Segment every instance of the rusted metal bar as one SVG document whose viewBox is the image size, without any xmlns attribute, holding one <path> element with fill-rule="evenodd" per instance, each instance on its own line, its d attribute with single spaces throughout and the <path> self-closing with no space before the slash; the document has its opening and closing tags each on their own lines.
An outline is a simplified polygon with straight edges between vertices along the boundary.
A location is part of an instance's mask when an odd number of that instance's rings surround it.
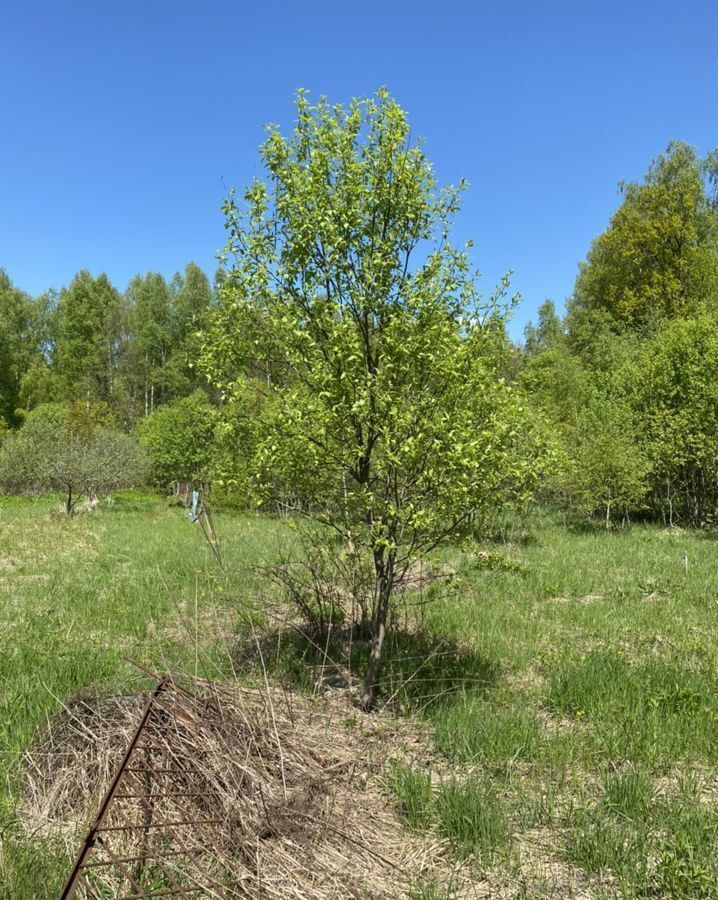
<svg viewBox="0 0 718 900">
<path fill-rule="evenodd" d="M 147 695 L 147 702 L 140 720 L 83 844 L 60 900 L 71 900 L 78 886 L 92 900 L 99 900 L 100 883 L 112 878 L 118 900 L 144 900 L 148 898 L 198 895 L 220 899 L 241 894 L 239 881 L 224 884 L 220 879 L 232 876 L 233 866 L 213 874 L 211 861 L 215 854 L 214 839 L 224 842 L 231 820 L 226 817 L 221 804 L 213 804 L 203 788 L 207 777 L 203 770 L 203 758 L 208 751 L 200 750 L 188 736 L 199 724 L 215 720 L 214 709 L 222 713 L 219 703 L 212 704 L 183 689 L 167 674 Z M 157 811 L 155 804 L 166 812 L 161 821 L 153 821 Z M 209 838 L 213 826 L 217 834 Z"/>
<path fill-rule="evenodd" d="M 175 690 L 186 697 L 196 700 L 198 699 L 197 695 L 188 690 L 175 682 L 171 675 L 165 675 L 164 680 Z M 125 661 L 129 663 L 140 671 L 154 680 L 160 680 L 159 674 L 141 664 L 135 660 L 128 657 L 124 657 Z"/>
<path fill-rule="evenodd" d="M 114 862 L 117 868 L 125 877 L 134 891 L 142 898 L 147 898 L 148 894 L 143 888 L 140 882 L 120 859 L 114 853 L 107 843 L 98 837 L 98 843 L 100 843 L 103 849 L 111 858 Z"/>
<path fill-rule="evenodd" d="M 116 860 L 124 863 L 131 862 L 135 862 L 145 858 L 151 861 L 155 859 L 183 855 L 187 853 L 203 853 L 210 852 L 205 848 L 198 846 L 194 847 L 165 851 L 148 851 L 145 857 L 138 855 L 119 857 L 108 860 L 98 860 L 94 859 L 85 863 L 83 867 L 85 869 L 109 867 L 115 865 Z"/>
<path fill-rule="evenodd" d="M 94 890 L 87 879 L 81 874 L 78 880 L 78 884 L 82 886 L 86 891 L 91 900 L 100 900 L 99 896 Z"/>
<path fill-rule="evenodd" d="M 170 681 L 169 677 L 165 676 L 158 683 L 150 695 L 143 714 L 109 788 L 101 804 L 93 824 L 88 833 L 79 853 L 67 882 L 60 896 L 60 900 L 69 900 L 75 893 L 83 865 L 94 847 L 96 836 L 102 825 L 118 786 L 124 774 L 125 768 L 138 743 L 144 727 L 150 716 L 155 699 L 164 691 Z"/>
<path fill-rule="evenodd" d="M 161 860 L 158 859 L 153 861 L 154 866 L 157 870 L 157 874 L 159 874 L 162 882 L 172 889 L 172 895 L 176 895 L 185 886 L 178 883 L 173 876 L 177 871 L 171 874 L 168 870 L 166 866 L 162 864 Z"/>
<path fill-rule="evenodd" d="M 203 874 L 209 881 L 211 885 L 220 889 L 227 886 L 220 884 L 193 854 L 192 850 L 185 845 L 181 837 L 170 829 L 169 833 L 174 841 L 180 848 L 184 849 L 188 857 L 192 862 L 197 870 Z"/>
<path fill-rule="evenodd" d="M 151 750 L 157 751 L 159 748 L 155 745 L 140 744 L 134 749 L 145 751 Z M 196 750 L 192 752 L 194 752 L 199 756 L 207 755 L 211 751 Z M 166 736 L 166 731 L 161 733 L 162 737 Z"/>
<path fill-rule="evenodd" d="M 187 820 L 153 823 L 147 825 L 143 823 L 134 823 L 125 825 L 100 827 L 94 829 L 96 833 L 118 832 L 134 830 L 141 830 L 147 828 L 159 828 L 185 826 L 194 826 L 216 824 L 225 824 L 227 820 L 223 818 L 211 819 Z"/>
<path fill-rule="evenodd" d="M 234 881 L 221 883 L 215 882 L 216 887 L 212 888 L 205 885 L 187 886 L 183 886 L 177 889 L 168 888 L 150 892 L 145 895 L 130 894 L 117 897 L 116 900 L 143 900 L 143 896 L 154 897 L 173 896 L 204 892 L 207 897 L 222 897 L 216 890 L 229 889 L 234 892 L 231 896 L 241 897 L 248 896 L 244 893 L 239 894 L 239 879 Z"/>
<path fill-rule="evenodd" d="M 220 896 L 215 889 L 229 889 L 234 892 L 231 896 L 242 897 L 247 896 L 245 893 L 239 894 L 239 880 L 223 883 L 215 882 L 216 888 L 210 888 L 205 885 L 189 886 L 184 886 L 178 889 L 162 889 L 158 891 L 154 891 L 147 894 L 148 897 L 157 897 L 183 895 L 195 893 L 203 891 L 207 897 L 215 897 Z M 142 895 L 130 894 L 132 895 L 121 895 L 115 900 L 143 900 Z"/>
<path fill-rule="evenodd" d="M 162 799 L 180 797 L 205 796 L 205 792 L 201 791 L 193 791 L 189 792 L 182 792 L 160 793 L 151 792 L 146 794 L 116 794 L 114 798 L 118 800 L 122 799 L 126 800 L 131 799 Z"/>
<path fill-rule="evenodd" d="M 207 885 L 203 885 L 196 876 L 181 870 L 172 870 L 171 865 L 168 865 L 166 861 L 158 860 L 154 863 L 158 869 L 162 874 L 163 878 L 174 888 L 174 894 L 181 893 L 185 887 L 194 886 L 185 884 L 183 885 L 178 883 L 175 877 L 178 873 L 189 877 L 197 886 L 207 890 Z"/>
<path fill-rule="evenodd" d="M 143 797 L 144 817 L 144 822 L 147 826 L 151 823 L 154 806 L 153 800 L 148 798 L 152 790 L 152 778 L 150 770 L 152 759 L 148 752 L 145 758 L 145 763 L 149 770 L 144 774 L 145 796 Z M 137 863 L 136 870 L 136 875 L 140 881 L 144 868 L 144 859 Z M 145 829 L 143 836 L 142 853 L 145 854 L 149 836 L 147 829 Z"/>
<path fill-rule="evenodd" d="M 206 886 L 197 885 L 199 886 L 190 886 L 177 889 L 170 888 L 141 895 L 135 894 L 123 895 L 117 900 L 143 900 L 148 897 L 158 897 L 182 895 L 200 892 L 207 892 Z"/>
</svg>

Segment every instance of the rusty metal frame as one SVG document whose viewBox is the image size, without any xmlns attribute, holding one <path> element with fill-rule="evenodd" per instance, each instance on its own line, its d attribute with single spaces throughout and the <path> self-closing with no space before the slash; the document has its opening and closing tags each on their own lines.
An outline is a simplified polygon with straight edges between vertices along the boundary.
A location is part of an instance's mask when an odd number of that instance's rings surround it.
<svg viewBox="0 0 718 900">
<path fill-rule="evenodd" d="M 197 858 L 212 852 L 210 847 L 197 845 L 197 839 L 187 841 L 176 832 L 204 826 L 225 826 L 227 822 L 221 809 L 203 808 L 199 803 L 195 817 L 185 798 L 205 797 L 199 781 L 201 758 L 187 761 L 187 767 L 168 765 L 158 759 L 156 767 L 151 764 L 152 753 L 163 754 L 166 746 L 152 746 L 152 736 L 161 734 L 166 741 L 172 731 L 169 725 L 173 720 L 181 728 L 195 720 L 201 700 L 174 682 L 170 675 L 160 679 L 150 693 L 140 719 L 83 842 L 59 900 L 72 900 L 79 887 L 89 899 L 100 896 L 92 883 L 92 874 L 113 870 L 130 889 L 130 893 L 121 894 L 124 900 L 191 895 L 204 892 L 204 896 L 237 896 L 223 891 L 237 886 L 218 881 Z M 172 808 L 181 814 L 152 820 L 155 800 L 177 801 Z M 142 887 L 143 875 L 146 863 L 152 863 L 155 871 L 168 887 Z M 124 834 L 142 842 L 134 852 L 110 844 L 110 840 Z M 131 821 L 121 803 L 137 802 L 142 811 L 143 821 Z M 150 831 L 165 840 L 165 845 L 150 847 Z M 112 810 L 122 815 L 119 824 L 106 824 Z M 168 866 L 165 861 L 187 863 L 189 872 Z M 162 717 L 163 728 L 151 721 L 155 712 Z M 130 790 L 121 788 L 125 777 L 134 782 Z M 198 790 L 187 790 L 187 778 L 196 784 Z M 178 883 L 177 877 L 190 878 L 192 883 Z M 92 858 L 97 849 L 107 858 Z M 136 785 L 144 779 L 144 791 Z M 167 702 L 168 694 L 174 694 L 172 702 Z"/>
</svg>

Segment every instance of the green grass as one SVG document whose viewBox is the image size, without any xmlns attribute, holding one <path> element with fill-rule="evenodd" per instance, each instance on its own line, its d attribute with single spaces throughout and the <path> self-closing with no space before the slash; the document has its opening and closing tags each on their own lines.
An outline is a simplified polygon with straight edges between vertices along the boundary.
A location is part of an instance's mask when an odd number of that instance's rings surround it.
<svg viewBox="0 0 718 900">
<path fill-rule="evenodd" d="M 651 782 L 645 773 L 630 768 L 624 772 L 610 773 L 604 780 L 604 792 L 603 804 L 606 810 L 628 821 L 636 821 L 646 817 L 652 807 L 653 793 Z"/>
<path fill-rule="evenodd" d="M 498 849 L 507 843 L 509 836 L 500 798 L 492 786 L 473 777 L 462 781 L 457 778 L 451 778 L 440 785 L 435 801 L 435 814 L 438 833 L 446 838 L 451 846 L 459 856 L 475 855 L 482 862 L 492 861 Z"/>
<path fill-rule="evenodd" d="M 718 755 L 718 546 L 710 534 L 638 525 L 613 535 L 588 528 L 565 527 L 554 517 L 544 516 L 535 521 L 529 541 L 484 546 L 483 552 L 446 550 L 442 560 L 458 569 L 462 580 L 458 595 L 425 607 L 421 625 L 436 639 L 454 642 L 480 659 L 493 676 L 476 690 L 468 682 L 461 690 L 448 690 L 421 711 L 433 725 L 436 749 L 461 772 L 468 767 L 501 794 L 504 829 L 515 836 L 499 868 L 528 884 L 528 896 L 587 889 L 595 897 L 716 897 L 718 845 L 716 834 Z M 540 858 L 522 854 L 535 835 L 542 837 Z M 698 788 L 692 800 L 676 787 L 694 776 Z M 570 865 L 557 887 L 553 865 Z M 475 806 L 466 801 L 467 817 Z M 436 819 L 427 826 L 437 832 Z"/>
<path fill-rule="evenodd" d="M 433 785 L 430 773 L 403 765 L 395 765 L 390 775 L 390 786 L 410 828 L 417 830 L 433 830 L 440 836 L 446 839 L 459 858 L 473 856 L 484 862 L 490 861 L 498 850 L 507 844 L 509 837 L 500 799 L 491 785 L 472 777 L 462 779 L 451 777 Z"/>
<path fill-rule="evenodd" d="M 268 560 L 285 539 L 276 523 L 255 516 L 218 515 L 217 527 L 224 543 L 228 575 L 221 573 L 198 529 L 189 523 L 185 511 L 162 499 L 126 493 L 95 513 L 67 518 L 55 498 L 0 501 L 0 833 L 0 897 L 16 900 L 57 896 L 69 864 L 64 855 L 44 846 L 19 840 L 13 808 L 14 762 L 60 701 L 97 682 L 136 683 L 137 671 L 125 659 L 133 659 L 154 671 L 179 670 L 214 677 L 231 671 L 233 638 L 250 617 L 260 623 L 263 586 L 251 568 L 260 559 Z"/>
<path fill-rule="evenodd" d="M 429 829 L 434 821 L 434 796 L 431 775 L 427 772 L 402 764 L 397 764 L 392 767 L 389 781 L 392 791 L 398 802 L 407 825 L 414 830 Z"/>
<path fill-rule="evenodd" d="M 63 698 L 98 680 L 127 677 L 133 670 L 124 660 L 128 656 L 155 670 L 193 666 L 195 643 L 204 646 L 199 661 L 207 674 L 228 661 L 214 660 L 205 651 L 215 632 L 234 633 L 238 620 L 257 604 L 259 584 L 250 566 L 271 550 L 278 531 L 273 522 L 247 517 L 220 516 L 218 526 L 227 543 L 228 577 L 219 570 L 199 531 L 188 522 L 183 510 L 153 498 L 127 495 L 96 514 L 67 518 L 52 500 L 19 501 L 0 510 L 0 741 L 0 753 L 11 754 L 25 746 L 36 723 Z"/>
<path fill-rule="evenodd" d="M 611 779 L 607 783 L 604 797 L 590 806 L 573 810 L 563 818 L 566 829 L 565 855 L 568 860 L 590 874 L 608 873 L 616 879 L 619 896 L 645 898 L 668 897 L 712 900 L 718 896 L 718 861 L 715 856 L 718 837 L 718 809 L 702 802 L 694 786 L 689 783 L 678 787 L 665 797 L 657 798 L 653 795 L 649 778 L 643 774 L 630 771 Z"/>
<path fill-rule="evenodd" d="M 590 740 L 596 750 L 610 759 L 625 757 L 637 761 L 669 767 L 678 758 L 693 757 L 713 762 L 718 758 L 718 697 L 713 676 L 706 671 L 696 671 L 686 664 L 651 656 L 634 662 L 623 654 L 601 650 L 590 652 L 583 657 L 563 659 L 549 678 L 547 707 L 563 715 L 586 721 L 590 726 Z"/>
<path fill-rule="evenodd" d="M 437 748 L 450 759 L 459 762 L 479 762 L 499 768 L 503 768 L 518 761 L 533 762 L 544 759 L 552 752 L 552 739 L 536 715 L 523 709 L 518 705 L 502 705 L 491 699 L 463 694 L 459 699 L 443 703 L 432 718 Z"/>
<path fill-rule="evenodd" d="M 381 693 L 398 710 L 424 718 L 433 737 L 433 773 L 425 763 L 397 767 L 388 774 L 388 793 L 409 827 L 444 841 L 458 860 L 472 859 L 475 873 L 497 889 L 504 883 L 524 885 L 525 896 L 567 895 L 579 889 L 593 897 L 718 898 L 718 543 L 708 534 L 637 525 L 615 534 L 563 524 L 558 517 L 536 514 L 528 539 L 444 549 L 436 561 L 459 572 L 458 583 L 447 597 L 435 586 L 432 602 L 400 610 L 408 629 L 389 643 Z M 274 628 L 265 601 L 269 590 L 252 568 L 271 559 L 292 540 L 282 525 L 268 518 L 229 512 L 216 517 L 227 563 L 227 575 L 218 569 L 207 546 L 181 510 L 162 499 L 128 494 L 90 515 L 67 519 L 55 499 L 0 500 L 0 825 L 0 898 L 55 897 L 68 861 L 60 852 L 20 837 L 13 806 L 14 762 L 60 701 L 97 682 L 130 683 L 136 676 L 127 656 L 156 671 L 171 669 L 219 677 L 238 666 L 256 675 L 258 666 L 235 648 L 253 640 L 253 628 Z M 263 664 L 277 677 L 309 685 L 306 666 L 317 664 L 317 648 L 280 630 L 264 646 Z M 429 881 L 416 886 L 416 897 L 450 897 L 448 886 Z M 367 646 L 354 646 L 352 665 L 361 666 Z"/>
</svg>

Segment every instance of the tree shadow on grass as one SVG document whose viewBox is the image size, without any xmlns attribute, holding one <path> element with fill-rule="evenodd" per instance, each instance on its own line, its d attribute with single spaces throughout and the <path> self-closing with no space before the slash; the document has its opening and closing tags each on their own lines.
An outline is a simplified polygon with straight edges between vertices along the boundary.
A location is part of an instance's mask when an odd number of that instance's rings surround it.
<svg viewBox="0 0 718 900">
<path fill-rule="evenodd" d="M 629 518 L 618 513 L 610 520 L 608 528 L 606 525 L 605 516 L 601 514 L 587 515 L 574 512 L 568 512 L 563 515 L 562 527 L 569 533 L 579 536 L 602 536 L 606 537 L 628 535 L 636 530 L 649 526 L 657 526 L 657 521 L 646 514 L 635 513 Z"/>
<path fill-rule="evenodd" d="M 128 490 L 126 491 L 118 491 L 102 494 L 99 498 L 99 507 L 103 515 L 122 513 L 144 513 L 166 502 L 167 508 L 174 505 L 181 506 L 171 502 L 171 498 L 165 498 L 158 494 L 144 493 Z"/>
<path fill-rule="evenodd" d="M 418 714 L 430 711 L 470 692 L 475 696 L 486 696 L 497 683 L 500 671 L 499 662 L 454 641 L 440 640 L 425 632 L 399 630 L 392 633 L 386 640 L 377 693 L 378 704 L 391 706 L 395 711 Z M 234 660 L 238 670 L 279 679 L 284 683 L 307 690 L 354 690 L 360 686 L 368 662 L 370 643 L 367 639 L 358 640 L 348 631 L 337 631 L 331 638 L 317 639 L 300 628 L 277 629 L 246 641 Z"/>
<path fill-rule="evenodd" d="M 606 528 L 605 518 L 584 516 L 574 513 L 566 514 L 562 523 L 562 528 L 570 534 L 578 536 L 610 536 L 616 534 L 626 533 L 632 525 L 628 524 L 622 526 L 620 521 L 611 523 L 610 527 Z"/>
</svg>

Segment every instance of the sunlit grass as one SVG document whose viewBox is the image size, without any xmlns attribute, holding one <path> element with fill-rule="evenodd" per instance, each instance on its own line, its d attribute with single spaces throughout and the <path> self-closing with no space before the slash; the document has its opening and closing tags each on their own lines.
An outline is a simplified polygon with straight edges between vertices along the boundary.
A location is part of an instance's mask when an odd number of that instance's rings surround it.
<svg viewBox="0 0 718 900">
<path fill-rule="evenodd" d="M 432 830 L 445 839 L 460 858 L 472 856 L 487 863 L 508 841 L 509 835 L 501 801 L 493 787 L 489 783 L 472 777 L 464 779 L 452 777 L 441 780 L 435 785 L 427 772 L 404 765 L 396 765 L 392 771 L 389 784 L 410 828 Z"/>
<path fill-rule="evenodd" d="M 523 842 L 540 833 L 545 861 L 583 874 L 587 896 L 716 898 L 718 843 L 718 544 L 707 534 L 639 525 L 611 535 L 537 514 L 527 538 L 443 549 L 436 562 L 459 577 L 446 597 L 440 584 L 419 607 L 402 610 L 398 621 L 409 627 L 389 642 L 381 692 L 396 711 L 423 718 L 434 741 L 426 759 L 396 767 L 387 775 L 387 792 L 408 827 L 444 843 L 459 861 L 473 858 L 477 878 L 496 871 L 528 884 L 526 896 L 540 896 L 541 864 L 521 862 Z M 178 670 L 222 678 L 236 668 L 249 677 L 263 677 L 261 669 L 303 688 L 311 687 L 318 649 L 273 621 L 266 601 L 271 588 L 258 575 L 255 565 L 269 562 L 293 540 L 282 522 L 230 511 L 216 516 L 227 572 L 220 571 L 208 546 L 182 510 L 164 499 L 127 494 L 93 513 L 68 520 L 54 499 L 0 501 L 0 755 L 0 825 L 4 835 L 0 869 L 0 897 L 54 897 L 68 862 L 46 845 L 17 839 L 12 798 L 14 761 L 59 702 L 96 682 L 120 683 L 135 676 L 129 658 L 154 671 Z M 278 626 L 259 663 L 246 663 L 238 649 Z M 427 882 L 416 886 L 416 897 L 450 897 L 447 886 Z M 354 645 L 350 665 L 360 669 L 367 645 Z"/>
<path fill-rule="evenodd" d="M 434 729 L 436 748 L 460 771 L 467 765 L 493 779 L 494 790 L 501 786 L 504 826 L 515 834 L 513 865 L 518 866 L 523 835 L 538 829 L 547 832 L 545 861 L 564 859 L 591 880 L 593 897 L 715 897 L 718 850 L 716 793 L 713 788 L 718 772 L 718 588 L 717 545 L 710 534 L 639 525 L 618 533 L 562 525 L 551 516 L 535 522 L 530 539 L 506 544 L 484 544 L 482 553 L 447 551 L 443 557 L 464 579 L 458 595 L 426 607 L 423 624 L 434 636 L 469 647 L 498 672 L 490 686 L 447 693 L 426 712 Z M 697 773 L 700 798 L 689 799 L 678 785 Z M 526 873 L 540 897 L 541 867 Z M 576 881 L 558 888 L 567 892 L 578 889 Z"/>
</svg>

